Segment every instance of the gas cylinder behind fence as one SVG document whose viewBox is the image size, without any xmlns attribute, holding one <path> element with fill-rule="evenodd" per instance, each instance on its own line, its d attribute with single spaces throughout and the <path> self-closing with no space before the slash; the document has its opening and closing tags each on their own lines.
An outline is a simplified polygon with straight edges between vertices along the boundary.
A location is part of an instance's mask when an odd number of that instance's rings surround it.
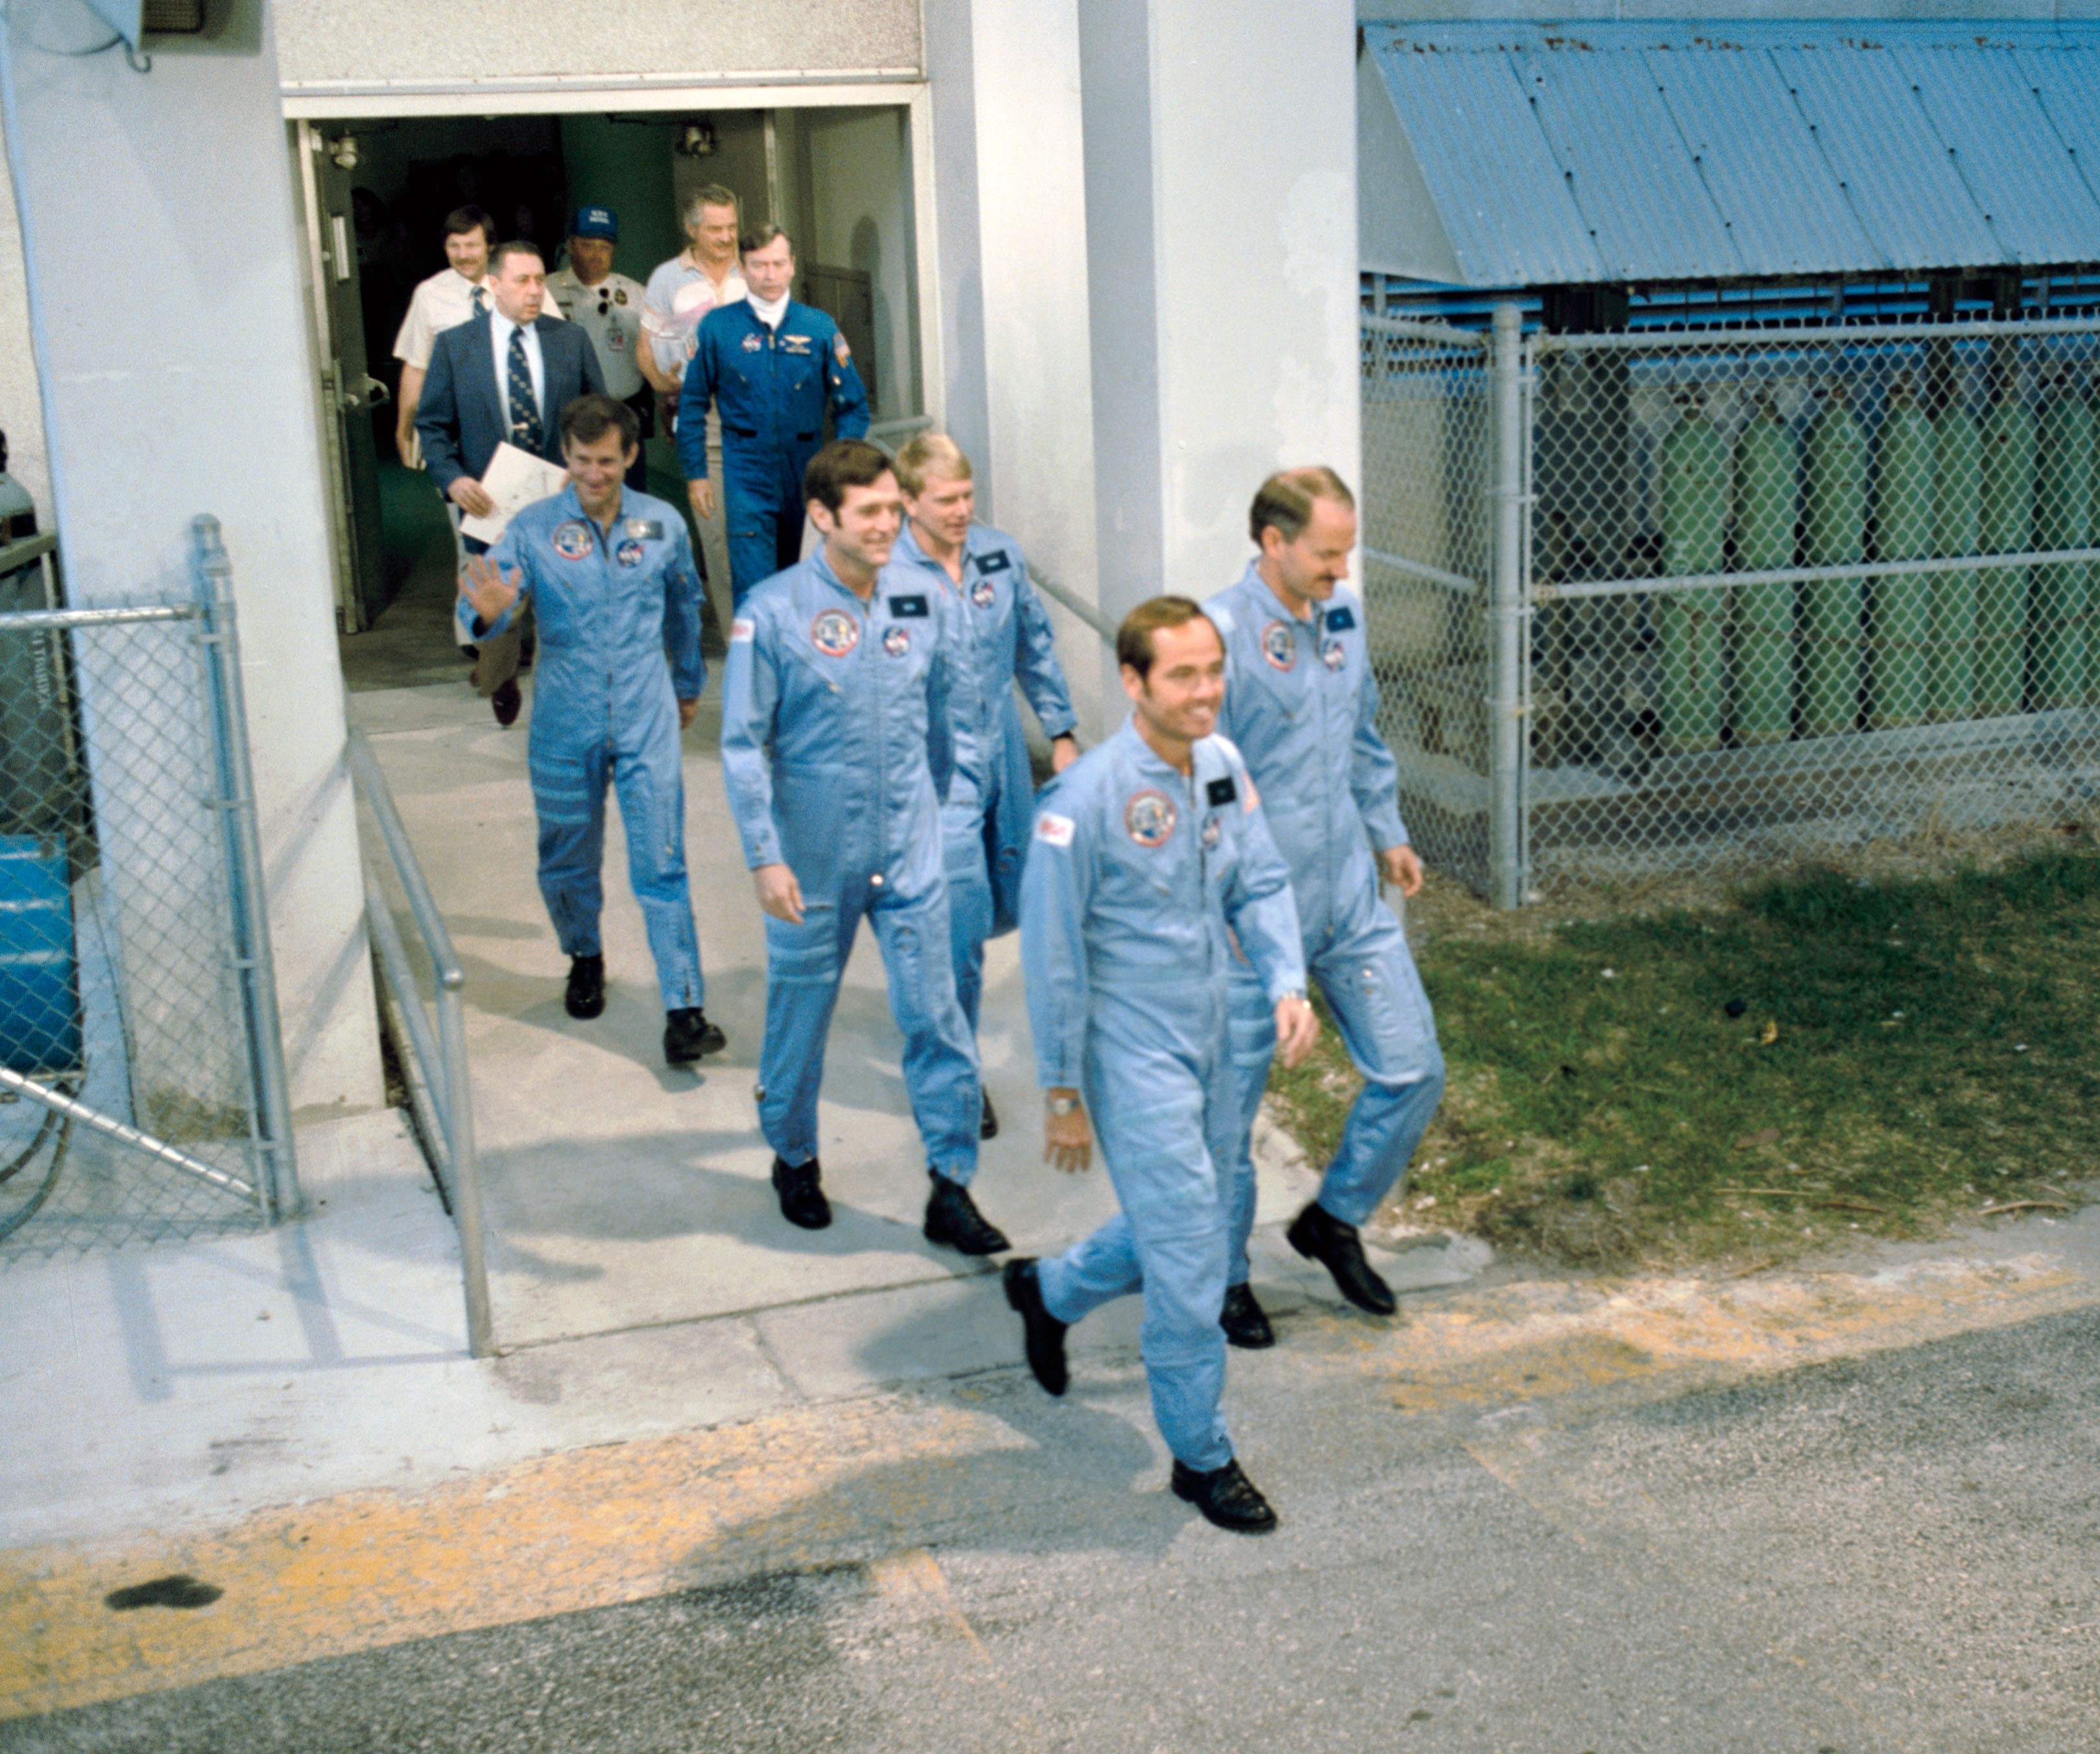
<svg viewBox="0 0 2100 1754">
<path fill-rule="evenodd" d="M 1769 583 L 1736 588 L 1735 727 L 1736 741 L 1747 745 L 1785 742 L 1790 735 L 1793 687 L 1795 590 L 1790 583 Z M 1738 439 L 1736 449 L 1736 569 L 1744 572 L 1778 571 L 1794 565 L 1798 449 L 1793 433 L 1767 400 Z"/>
<path fill-rule="evenodd" d="M 1932 542 L 1935 436 L 1930 418 L 1918 407 L 1907 382 L 1895 385 L 1875 446 L 1874 497 L 1877 559 L 1898 561 L 1929 558 Z M 1873 629 L 1868 695 L 1869 722 L 1877 729 L 1917 724 L 1926 717 L 1932 587 L 1927 575 L 1909 573 L 1879 577 L 1873 581 L 1871 612 Z"/>
<path fill-rule="evenodd" d="M 1724 705 L 1724 644 L 1727 593 L 1721 589 L 1704 588 L 1658 595 L 1652 611 L 1661 654 L 1661 742 L 1675 753 L 1718 748 Z M 1728 464 L 1727 441 L 1710 420 L 1688 409 L 1662 445 L 1661 461 L 1662 574 L 1676 577 L 1718 572 L 1723 568 Z"/>
<path fill-rule="evenodd" d="M 1811 567 L 1849 564 L 1864 561 L 1869 456 L 1867 439 L 1849 406 L 1845 384 L 1835 380 L 1825 389 L 1824 405 L 1811 425 L 1807 439 L 1807 563 Z M 1854 729 L 1859 709 L 1864 586 L 1858 577 L 1817 581 L 1803 587 L 1805 608 L 1802 686 L 1802 727 L 1804 736 L 1835 736 Z"/>
<path fill-rule="evenodd" d="M 2036 475 L 2036 422 L 2016 384 L 2006 383 L 1985 421 L 1979 550 L 1987 554 L 2018 553 L 2027 549 L 2032 539 Z M 2028 568 L 2002 568 L 1987 570 L 1980 577 L 1978 596 L 1974 716 L 1989 718 L 2018 713 L 2023 705 Z"/>
<path fill-rule="evenodd" d="M 2040 426 L 2034 543 L 2039 550 L 2084 547 L 2092 540 L 2094 426 L 2093 413 L 2076 382 L 2067 374 L 2054 386 Z M 2089 566 L 2076 563 L 2032 568 L 2033 705 L 2039 709 L 2080 705 L 2087 697 Z"/>
<path fill-rule="evenodd" d="M 1940 556 L 1959 556 L 1979 552 L 1983 471 L 1983 431 L 1974 417 L 1956 400 L 1943 408 L 1934 423 L 1935 486 L 1932 553 Z M 1926 683 L 1928 718 L 1939 722 L 1968 718 L 1975 691 L 1978 572 L 1956 572 L 1935 575 L 1931 581 L 1932 661 Z"/>
</svg>

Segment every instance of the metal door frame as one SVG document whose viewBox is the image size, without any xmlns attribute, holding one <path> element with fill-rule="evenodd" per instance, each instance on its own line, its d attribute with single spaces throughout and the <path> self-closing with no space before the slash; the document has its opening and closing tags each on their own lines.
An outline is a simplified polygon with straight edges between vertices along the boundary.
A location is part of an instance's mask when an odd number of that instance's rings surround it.
<svg viewBox="0 0 2100 1754">
<path fill-rule="evenodd" d="M 876 68 L 759 84 L 710 83 L 682 74 L 673 82 L 651 82 L 646 76 L 559 76 L 486 81 L 316 81 L 285 86 L 282 102 L 301 204 L 313 372 L 327 467 L 338 613 L 346 630 L 363 627 L 350 550 L 351 510 L 346 504 L 338 414 L 318 399 L 328 394 L 333 351 L 326 276 L 328 260 L 315 163 L 320 122 L 409 116 L 475 118 L 514 115 L 737 109 L 765 112 L 768 122 L 777 108 L 885 108 L 906 110 L 907 175 L 914 234 L 913 302 L 921 412 L 915 420 L 938 429 L 945 425 L 945 377 L 930 86 L 916 68 Z"/>
</svg>

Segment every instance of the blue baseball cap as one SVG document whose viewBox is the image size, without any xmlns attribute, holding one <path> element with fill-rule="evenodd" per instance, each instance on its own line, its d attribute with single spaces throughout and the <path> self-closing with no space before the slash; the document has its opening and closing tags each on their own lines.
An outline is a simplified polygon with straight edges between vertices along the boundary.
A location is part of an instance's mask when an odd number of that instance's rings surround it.
<svg viewBox="0 0 2100 1754">
<path fill-rule="evenodd" d="M 577 238 L 598 238 L 616 241 L 618 236 L 618 220 L 615 212 L 602 206 L 586 205 L 577 210 L 570 234 Z"/>
</svg>

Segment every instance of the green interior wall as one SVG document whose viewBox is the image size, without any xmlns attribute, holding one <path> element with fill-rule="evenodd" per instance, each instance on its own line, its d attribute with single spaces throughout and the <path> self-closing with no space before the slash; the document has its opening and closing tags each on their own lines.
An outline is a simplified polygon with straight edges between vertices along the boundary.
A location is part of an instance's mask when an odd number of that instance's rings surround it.
<svg viewBox="0 0 2100 1754">
<path fill-rule="evenodd" d="M 644 283 L 655 265 L 679 252 L 684 243 L 676 219 L 673 165 L 676 123 L 633 117 L 615 121 L 600 113 L 562 116 L 561 138 L 571 210 L 585 204 L 607 205 L 619 215 L 620 234 L 615 262 L 618 271 Z"/>
</svg>

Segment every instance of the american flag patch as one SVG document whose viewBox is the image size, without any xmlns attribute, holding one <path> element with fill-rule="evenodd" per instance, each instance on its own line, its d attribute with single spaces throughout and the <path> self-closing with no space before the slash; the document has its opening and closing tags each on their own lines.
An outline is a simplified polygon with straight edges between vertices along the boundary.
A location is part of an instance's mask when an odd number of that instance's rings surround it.
<svg viewBox="0 0 2100 1754">
<path fill-rule="evenodd" d="M 1044 811 L 1037 817 L 1036 837 L 1055 847 L 1069 847 L 1074 840 L 1074 825 L 1071 819 Z"/>
<path fill-rule="evenodd" d="M 755 624 L 752 620 L 747 618 L 737 618 L 733 620 L 730 637 L 731 643 L 752 641 L 755 635 Z"/>
</svg>

